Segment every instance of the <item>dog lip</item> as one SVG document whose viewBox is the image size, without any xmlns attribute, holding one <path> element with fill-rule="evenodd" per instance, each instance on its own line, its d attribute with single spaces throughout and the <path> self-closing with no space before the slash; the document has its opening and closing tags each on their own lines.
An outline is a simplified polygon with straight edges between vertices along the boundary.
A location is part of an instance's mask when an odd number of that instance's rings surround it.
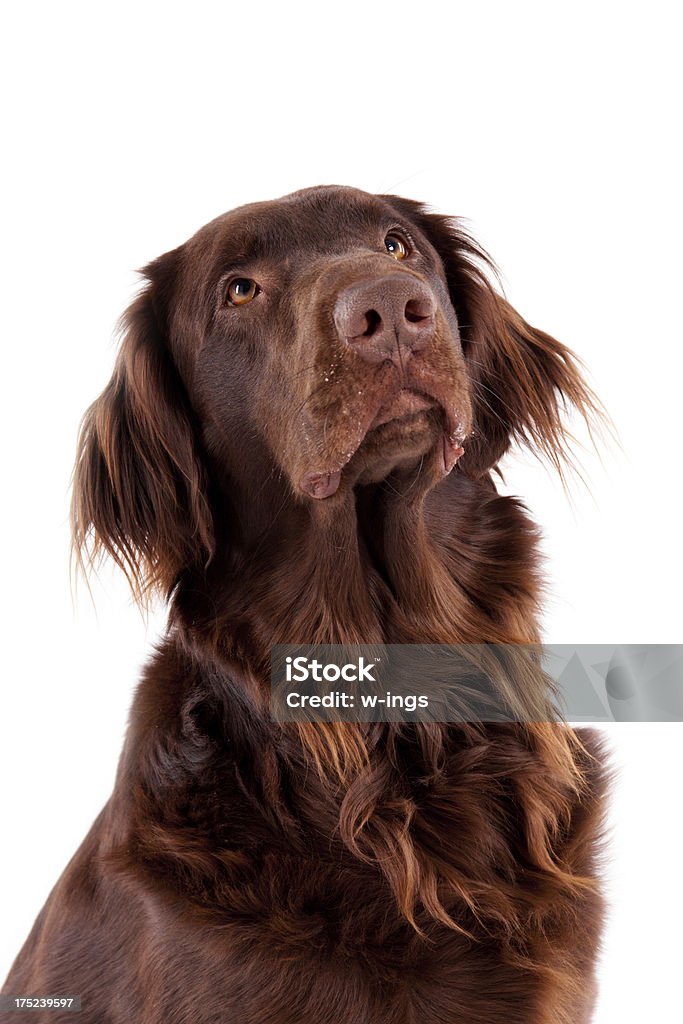
<svg viewBox="0 0 683 1024">
<path fill-rule="evenodd" d="M 338 491 L 344 469 L 364 443 L 369 434 L 388 424 L 399 426 L 405 422 L 406 428 L 411 420 L 418 420 L 421 414 L 436 410 L 440 412 L 443 418 L 438 450 L 438 460 L 442 474 L 448 475 L 464 452 L 463 445 L 469 432 L 456 406 L 443 395 L 437 381 L 425 380 L 426 388 L 412 386 L 412 381 L 398 390 L 392 390 L 391 397 L 385 399 L 375 412 L 369 411 L 365 420 L 359 422 L 357 436 L 344 450 L 304 474 L 298 481 L 298 487 L 307 497 L 320 501 L 331 497 Z"/>
<path fill-rule="evenodd" d="M 330 497 L 336 492 L 339 486 L 341 475 L 341 470 L 330 472 L 325 471 L 315 472 L 309 472 L 303 478 L 300 485 L 302 490 L 311 497 L 320 500 Z"/>
<path fill-rule="evenodd" d="M 456 433 L 449 435 L 445 433 L 442 436 L 441 446 L 439 450 L 440 466 L 443 475 L 448 475 L 454 467 L 457 462 L 464 454 L 463 439 Z"/>
<path fill-rule="evenodd" d="M 370 425 L 369 431 L 387 423 L 407 419 L 419 413 L 435 407 L 438 403 L 436 399 L 412 388 L 402 388 L 380 407 Z"/>
</svg>

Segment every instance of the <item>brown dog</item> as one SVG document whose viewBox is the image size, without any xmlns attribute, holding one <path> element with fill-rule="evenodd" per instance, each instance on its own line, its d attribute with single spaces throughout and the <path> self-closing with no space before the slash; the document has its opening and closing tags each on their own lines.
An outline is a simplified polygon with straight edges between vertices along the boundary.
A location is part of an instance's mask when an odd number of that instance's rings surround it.
<svg viewBox="0 0 683 1024">
<path fill-rule="evenodd" d="M 515 439 L 560 462 L 564 454 L 563 405 L 591 414 L 595 405 L 567 348 L 526 323 L 488 283 L 484 255 L 458 225 L 411 200 L 324 186 L 229 212 L 144 269 L 148 284 L 125 315 L 125 338 L 111 382 L 85 416 L 75 477 L 73 537 L 86 565 L 105 551 L 122 566 L 139 598 L 158 588 L 171 602 L 170 628 L 139 684 L 113 795 L 52 893 L 9 975 L 6 993 L 81 996 L 83 1024 L 466 1024 L 582 1024 L 590 1019 L 601 909 L 595 872 L 605 774 L 595 738 L 558 724 L 462 725 L 278 725 L 269 714 L 269 657 L 274 643 L 533 643 L 539 639 L 536 531 L 518 500 L 497 495 L 491 472 Z M 53 1011 L 35 1015 L 38 1021 L 71 1020 L 70 1014 Z"/>
</svg>

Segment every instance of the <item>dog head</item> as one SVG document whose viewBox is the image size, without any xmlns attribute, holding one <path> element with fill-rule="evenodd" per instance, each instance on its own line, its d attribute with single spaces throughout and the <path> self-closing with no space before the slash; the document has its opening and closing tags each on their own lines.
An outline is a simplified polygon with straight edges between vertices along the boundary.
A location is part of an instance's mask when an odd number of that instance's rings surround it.
<svg viewBox="0 0 683 1024">
<path fill-rule="evenodd" d="M 251 204 L 217 218 L 182 245 L 143 268 L 148 283 L 122 319 L 123 342 L 111 382 L 86 414 L 80 438 L 74 490 L 74 530 L 77 547 L 108 551 L 140 590 L 156 583 L 169 591 L 181 571 L 211 559 L 217 531 L 211 489 L 239 493 L 242 508 L 255 507 L 269 479 L 283 481 L 290 501 L 333 504 L 355 487 L 403 473 L 432 488 L 453 470 L 478 478 L 494 467 L 515 439 L 559 460 L 563 450 L 562 406 L 573 403 L 586 413 L 593 402 L 569 350 L 546 334 L 530 327 L 492 287 L 487 272 L 488 258 L 454 220 L 431 213 L 415 201 L 329 186 L 303 190 L 275 201 Z"/>
</svg>

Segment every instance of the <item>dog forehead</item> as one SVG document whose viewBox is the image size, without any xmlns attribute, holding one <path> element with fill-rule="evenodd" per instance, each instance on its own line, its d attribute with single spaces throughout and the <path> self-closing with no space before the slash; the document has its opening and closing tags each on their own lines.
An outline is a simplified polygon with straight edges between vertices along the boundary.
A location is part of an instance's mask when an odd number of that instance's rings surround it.
<svg viewBox="0 0 683 1024">
<path fill-rule="evenodd" d="M 242 262 L 262 258 L 283 258 L 297 253 L 332 252 L 367 239 L 398 216 L 384 199 L 357 189 L 343 186 L 320 186 L 294 192 L 278 199 L 249 204 L 229 211 L 208 224 L 195 235 L 191 243 L 216 256 L 223 263 L 232 259 Z"/>
</svg>

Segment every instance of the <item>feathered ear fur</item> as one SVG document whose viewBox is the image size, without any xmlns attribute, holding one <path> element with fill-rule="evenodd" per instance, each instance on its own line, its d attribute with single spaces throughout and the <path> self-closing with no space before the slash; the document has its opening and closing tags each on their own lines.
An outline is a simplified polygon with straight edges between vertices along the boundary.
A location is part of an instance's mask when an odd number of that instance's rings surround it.
<svg viewBox="0 0 683 1024">
<path fill-rule="evenodd" d="M 590 429 L 606 420 L 599 401 L 584 380 L 580 361 L 565 345 L 527 323 L 495 289 L 488 278 L 496 268 L 490 257 L 459 225 L 455 219 L 427 212 L 423 204 L 387 195 L 388 200 L 410 218 L 426 236 L 440 255 L 445 271 L 451 299 L 459 321 L 464 353 L 472 386 L 474 430 L 458 468 L 474 478 L 493 469 L 514 441 L 528 446 L 535 454 L 544 456 L 562 473 L 563 464 L 572 462 L 571 439 L 565 424 L 565 415 L 571 407 L 577 410 Z"/>
<path fill-rule="evenodd" d="M 93 568 L 103 554 L 110 554 L 126 575 L 137 600 L 143 601 L 156 587 L 167 595 L 176 584 L 180 571 L 205 564 L 213 551 L 212 523 L 190 405 L 170 351 L 168 340 L 169 305 L 178 268 L 179 250 L 175 250 L 150 263 L 142 272 L 149 283 L 122 316 L 119 326 L 123 339 L 112 378 L 99 398 L 90 407 L 82 420 L 73 482 L 72 535 L 77 564 L 84 570 Z"/>
</svg>

